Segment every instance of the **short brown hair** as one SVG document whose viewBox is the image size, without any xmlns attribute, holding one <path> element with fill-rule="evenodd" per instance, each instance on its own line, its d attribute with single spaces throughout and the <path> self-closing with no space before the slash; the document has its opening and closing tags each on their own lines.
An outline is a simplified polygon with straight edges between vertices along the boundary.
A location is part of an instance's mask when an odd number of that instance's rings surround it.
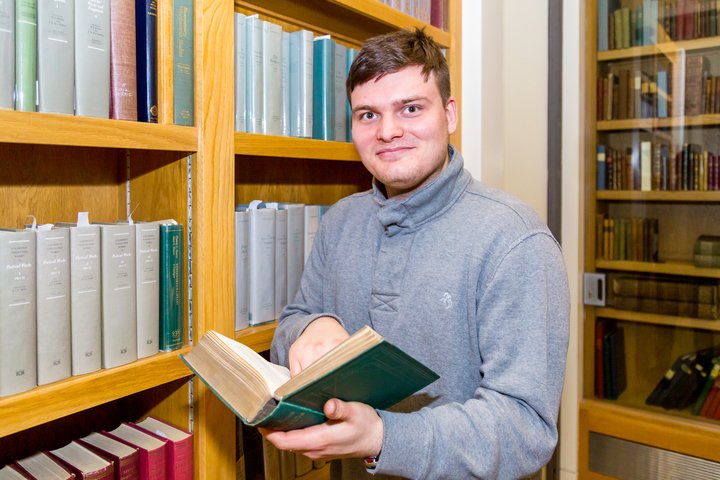
<svg viewBox="0 0 720 480">
<path fill-rule="evenodd" d="M 426 82 L 432 72 L 445 105 L 450 97 L 450 77 L 447 62 L 438 44 L 419 27 L 413 31 L 404 29 L 373 37 L 366 41 L 357 57 L 353 62 L 348 75 L 346 85 L 348 100 L 355 87 L 398 71 L 409 66 L 420 66 Z"/>
</svg>

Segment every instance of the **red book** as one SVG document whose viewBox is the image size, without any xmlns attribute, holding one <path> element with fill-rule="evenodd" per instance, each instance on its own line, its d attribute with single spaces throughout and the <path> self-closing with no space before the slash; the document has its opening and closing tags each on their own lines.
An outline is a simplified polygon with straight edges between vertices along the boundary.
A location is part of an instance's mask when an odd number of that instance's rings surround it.
<svg viewBox="0 0 720 480">
<path fill-rule="evenodd" d="M 136 55 L 135 4 L 134 0 L 114 0 L 108 3 L 111 9 L 110 48 L 111 65 L 110 78 L 110 91 L 111 95 L 110 118 L 116 119 L 137 121 L 137 90 L 136 67 Z"/>
<path fill-rule="evenodd" d="M 700 411 L 700 415 L 707 418 L 713 418 L 715 410 L 717 409 L 718 401 L 720 398 L 720 382 L 716 379 Z"/>
<path fill-rule="evenodd" d="M 113 463 L 98 455 L 76 441 L 72 441 L 68 445 L 48 452 L 49 455 L 74 474 L 76 479 L 89 480 L 113 480 L 114 476 L 114 465 Z"/>
<path fill-rule="evenodd" d="M 114 480 L 137 480 L 139 477 L 139 453 L 138 449 L 102 434 L 98 433 L 91 433 L 91 434 L 77 441 L 83 445 L 114 464 Z"/>
<path fill-rule="evenodd" d="M 447 30 L 446 19 L 446 14 L 447 0 L 431 0 L 431 17 L 430 24 L 440 29 Z"/>
<path fill-rule="evenodd" d="M 607 324 L 603 321 L 598 321 L 595 325 L 595 394 L 598 399 L 602 399 L 605 398 L 604 387 L 605 378 L 604 371 L 603 341 Z"/>
<path fill-rule="evenodd" d="M 111 431 L 102 433 L 128 445 L 132 446 L 138 449 L 139 453 L 139 458 L 140 480 L 164 480 L 166 477 L 166 447 L 167 441 L 158 438 L 142 431 L 132 426 L 128 423 L 123 423 L 115 429 Z"/>
<path fill-rule="evenodd" d="M 166 450 L 167 480 L 193 480 L 193 436 L 191 432 L 184 430 L 153 417 L 148 417 L 134 426 L 146 432 L 159 438 L 167 440 Z"/>
<path fill-rule="evenodd" d="M 41 480 L 47 478 L 51 475 L 56 479 L 65 480 L 75 479 L 75 475 L 66 469 L 51 456 L 44 452 L 40 452 L 29 457 L 16 461 L 15 466 L 21 472 L 28 478 Z"/>
</svg>

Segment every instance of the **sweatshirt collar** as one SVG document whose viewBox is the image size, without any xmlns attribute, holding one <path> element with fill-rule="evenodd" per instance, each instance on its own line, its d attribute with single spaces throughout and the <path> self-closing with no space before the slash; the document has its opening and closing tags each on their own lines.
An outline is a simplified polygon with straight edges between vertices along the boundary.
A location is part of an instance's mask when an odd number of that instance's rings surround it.
<svg viewBox="0 0 720 480">
<path fill-rule="evenodd" d="M 386 197 L 383 186 L 377 179 L 373 179 L 373 197 L 376 203 L 380 208 L 377 215 L 387 234 L 392 236 L 406 229 L 414 229 L 442 213 L 454 204 L 472 180 L 471 175 L 464 168 L 463 158 L 451 144 L 448 148 L 449 161 L 447 165 L 437 178 L 409 196 L 397 200 Z"/>
</svg>

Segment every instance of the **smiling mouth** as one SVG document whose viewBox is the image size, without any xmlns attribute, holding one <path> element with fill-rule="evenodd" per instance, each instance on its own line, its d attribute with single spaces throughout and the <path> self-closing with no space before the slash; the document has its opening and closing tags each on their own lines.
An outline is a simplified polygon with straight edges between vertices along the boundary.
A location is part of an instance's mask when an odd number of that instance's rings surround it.
<svg viewBox="0 0 720 480">
<path fill-rule="evenodd" d="M 381 156 L 392 156 L 390 155 L 401 153 L 411 149 L 413 147 L 399 146 L 398 147 L 386 148 L 376 151 L 376 155 Z"/>
</svg>

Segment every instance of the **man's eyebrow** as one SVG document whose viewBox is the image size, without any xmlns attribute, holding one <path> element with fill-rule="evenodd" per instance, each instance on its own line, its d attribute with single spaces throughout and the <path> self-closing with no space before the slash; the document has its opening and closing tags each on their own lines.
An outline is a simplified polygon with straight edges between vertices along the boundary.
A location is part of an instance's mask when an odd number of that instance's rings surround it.
<svg viewBox="0 0 720 480">
<path fill-rule="evenodd" d="M 399 106 L 417 102 L 422 101 L 426 101 L 429 99 L 424 96 L 416 96 L 414 97 L 410 97 L 397 100 L 392 102 L 392 106 Z M 374 111 L 377 109 L 371 105 L 366 104 L 362 105 L 358 105 L 352 108 L 352 112 L 363 111 Z"/>
</svg>

